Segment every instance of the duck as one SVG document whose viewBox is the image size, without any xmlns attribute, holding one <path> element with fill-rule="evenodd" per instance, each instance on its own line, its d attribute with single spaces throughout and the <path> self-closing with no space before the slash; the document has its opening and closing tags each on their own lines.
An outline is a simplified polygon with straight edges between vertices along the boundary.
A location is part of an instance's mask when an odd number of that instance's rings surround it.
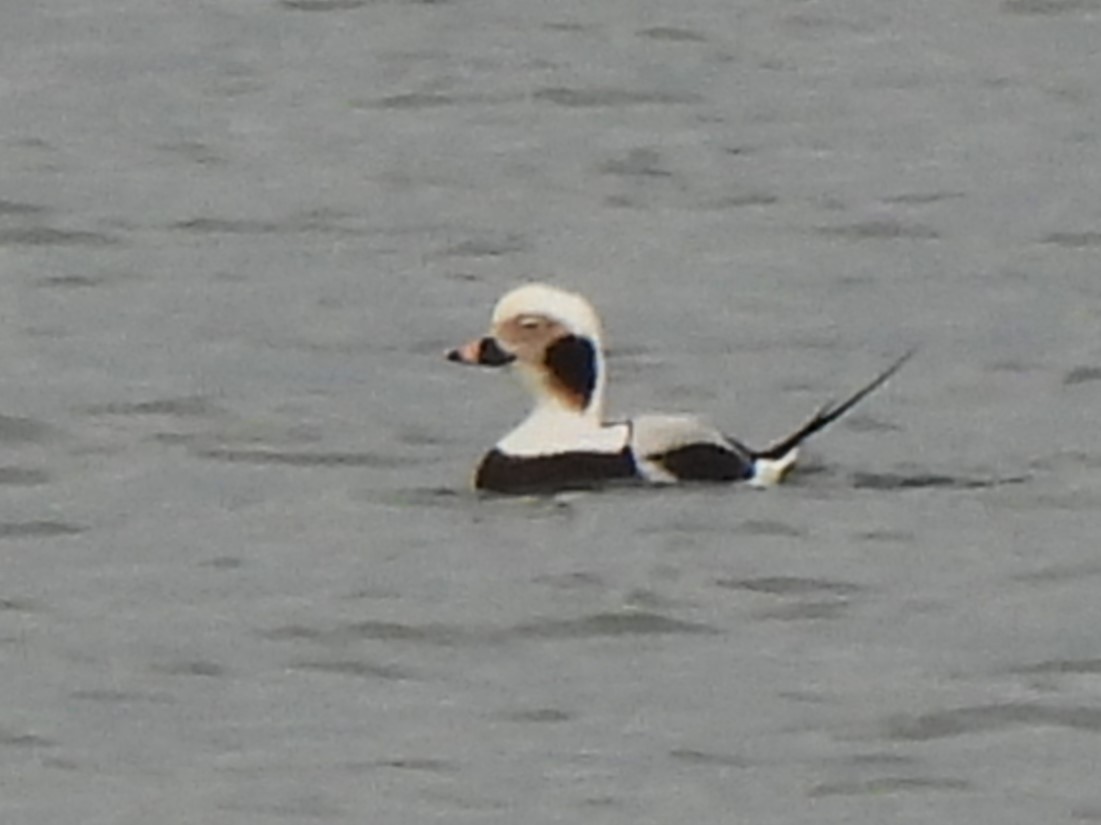
<svg viewBox="0 0 1101 825">
<path fill-rule="evenodd" d="M 515 287 L 500 298 L 493 309 L 489 333 L 445 353 L 449 361 L 464 365 L 506 369 L 515 374 L 532 399 L 529 414 L 485 454 L 474 471 L 474 489 L 494 494 L 542 494 L 628 482 L 647 485 L 666 485 L 693 482 L 727 483 L 740 482 L 759 488 L 775 487 L 789 475 L 804 441 L 833 423 L 886 382 L 914 353 L 909 351 L 842 402 L 825 404 L 792 433 L 756 451 L 698 416 L 687 414 L 644 414 L 620 420 L 606 420 L 604 406 L 606 375 L 602 323 L 592 304 L 580 294 L 546 283 L 534 282 Z"/>
</svg>

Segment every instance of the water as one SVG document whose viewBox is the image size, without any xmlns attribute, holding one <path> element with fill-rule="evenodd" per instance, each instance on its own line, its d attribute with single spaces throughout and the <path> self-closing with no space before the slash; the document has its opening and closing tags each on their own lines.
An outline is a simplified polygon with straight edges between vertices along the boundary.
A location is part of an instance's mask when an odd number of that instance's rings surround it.
<svg viewBox="0 0 1101 825">
<path fill-rule="evenodd" d="M 0 349 L 3 367 L 0 479 L 0 817 L 5 823 L 426 822 L 1068 823 L 1101 820 L 1101 672 L 1096 415 L 1101 389 L 1097 263 L 1101 239 L 1101 4 L 1087 0 L 885 3 L 399 2 L 220 0 L 183 4 L 58 2 L 12 4 L 0 14 Z M 521 414 L 522 396 L 501 377 L 453 367 L 441 351 L 482 331 L 496 295 L 527 277 L 550 278 L 588 293 L 606 316 L 613 409 L 703 411 L 752 444 L 781 435 L 824 400 L 854 388 L 911 345 L 921 352 L 890 385 L 813 444 L 807 470 L 782 490 L 619 491 L 546 500 L 480 500 L 464 489 L 477 456 Z"/>
</svg>

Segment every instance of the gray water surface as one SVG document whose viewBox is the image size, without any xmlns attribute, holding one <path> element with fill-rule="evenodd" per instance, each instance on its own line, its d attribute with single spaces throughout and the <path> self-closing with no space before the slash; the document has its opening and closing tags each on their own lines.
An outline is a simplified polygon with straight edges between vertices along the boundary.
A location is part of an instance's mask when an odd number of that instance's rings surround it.
<svg viewBox="0 0 1101 825">
<path fill-rule="evenodd" d="M 1092 0 L 687 2 L 238 0 L 167 3 L 57 0 L 6 5 L 0 15 L 0 821 L 41 825 L 334 822 L 363 823 L 1077 823 L 1101 820 L 1101 465 L 1096 412 L 1101 401 L 1101 4 Z M 589 294 L 606 317 L 613 411 L 694 410 L 754 445 L 784 434 L 823 401 L 854 388 L 912 345 L 921 352 L 888 386 L 811 445 L 806 470 L 781 489 L 622 490 L 545 499 L 484 500 L 466 490 L 477 456 L 522 414 L 523 396 L 502 377 L 445 364 L 441 351 L 483 331 L 496 296 L 527 278 L 546 278 Z"/>
</svg>

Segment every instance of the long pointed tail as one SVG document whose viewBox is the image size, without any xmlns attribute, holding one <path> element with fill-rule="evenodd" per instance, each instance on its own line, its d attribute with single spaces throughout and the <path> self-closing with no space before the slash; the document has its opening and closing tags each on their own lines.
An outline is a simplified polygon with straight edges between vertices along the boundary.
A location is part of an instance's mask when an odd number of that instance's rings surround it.
<svg viewBox="0 0 1101 825">
<path fill-rule="evenodd" d="M 804 424 L 794 432 L 786 437 L 753 454 L 754 459 L 766 462 L 775 462 L 784 466 L 777 468 L 781 473 L 788 469 L 794 458 L 787 462 L 781 461 L 806 439 L 828 426 L 846 413 L 862 400 L 881 386 L 903 366 L 916 353 L 916 348 L 905 353 L 871 381 L 840 403 L 829 402 L 824 405 Z"/>
</svg>

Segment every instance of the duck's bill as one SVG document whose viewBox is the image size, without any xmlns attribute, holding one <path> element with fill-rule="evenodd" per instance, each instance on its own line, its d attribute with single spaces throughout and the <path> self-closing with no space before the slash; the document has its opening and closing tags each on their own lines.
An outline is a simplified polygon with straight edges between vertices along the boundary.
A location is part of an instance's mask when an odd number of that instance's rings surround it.
<svg viewBox="0 0 1101 825">
<path fill-rule="evenodd" d="M 487 336 L 470 342 L 447 353 L 447 360 L 463 364 L 493 367 L 505 366 L 515 360 L 515 356 L 502 349 L 495 339 Z"/>
</svg>

